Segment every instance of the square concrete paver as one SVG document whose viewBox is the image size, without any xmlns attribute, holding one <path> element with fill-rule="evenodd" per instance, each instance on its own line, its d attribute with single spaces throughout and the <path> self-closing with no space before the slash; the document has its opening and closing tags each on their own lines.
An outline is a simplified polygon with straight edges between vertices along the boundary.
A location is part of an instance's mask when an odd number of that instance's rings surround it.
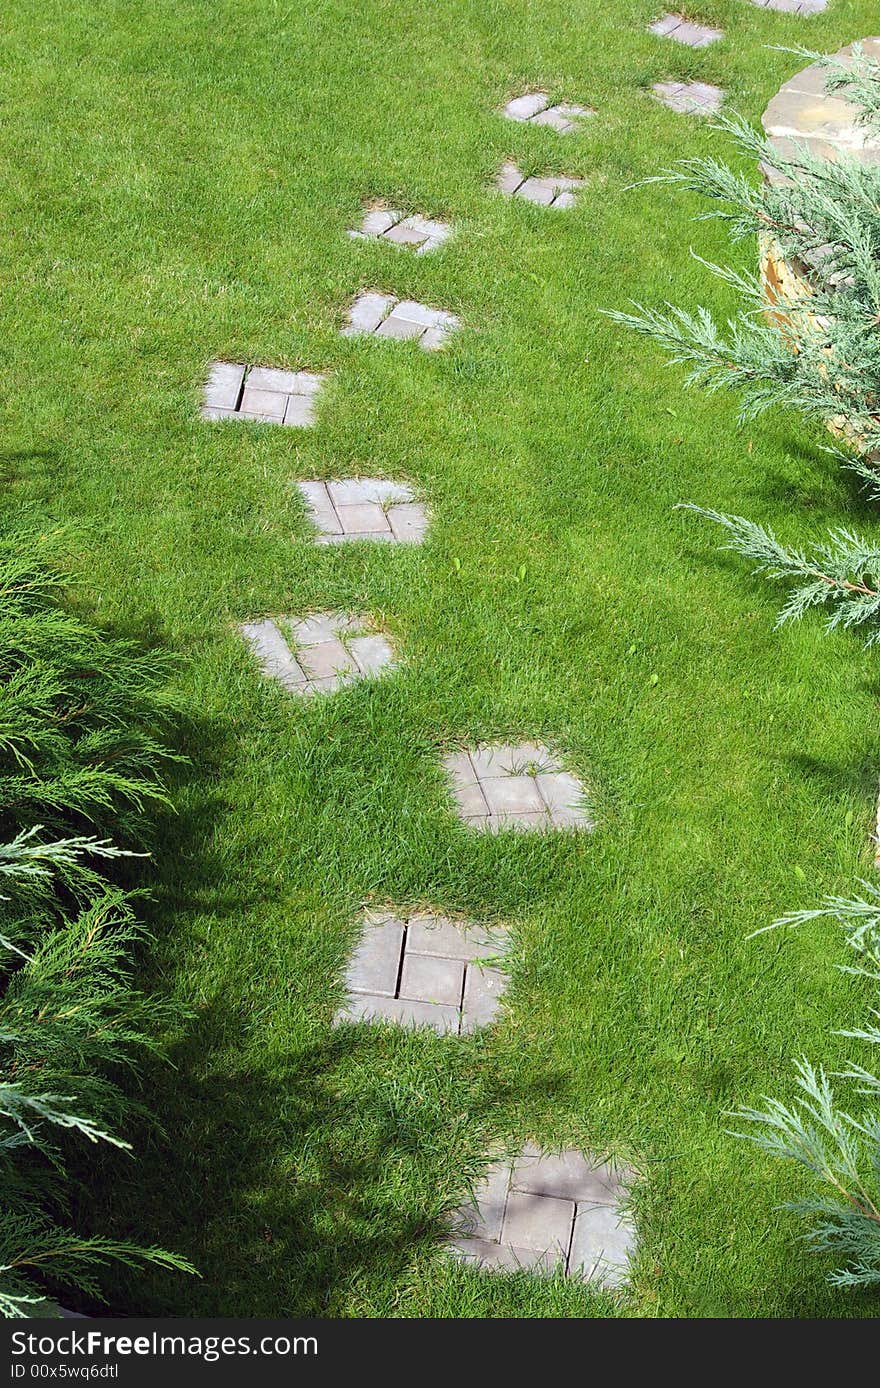
<svg viewBox="0 0 880 1388">
<path fill-rule="evenodd" d="M 505 971 L 492 962 L 505 954 L 504 933 L 425 911 L 409 913 L 365 912 L 361 935 L 346 971 L 347 1000 L 334 1018 L 335 1024 L 356 1021 L 391 1021 L 404 1026 L 428 1026 L 442 1034 L 461 1035 L 494 1022 L 508 977 Z"/>
<path fill-rule="evenodd" d="M 635 1246 L 635 1227 L 625 1208 L 634 1173 L 586 1158 L 577 1148 L 550 1154 L 528 1143 L 518 1159 L 494 1162 L 470 1199 L 453 1216 L 453 1237 L 446 1248 L 456 1257 L 490 1271 L 510 1272 L 521 1268 L 544 1273 L 557 1269 L 604 1287 L 617 1287 L 626 1282 Z"/>
<path fill-rule="evenodd" d="M 257 660 L 264 675 L 281 683 L 286 690 L 301 696 L 334 692 L 361 679 L 381 676 L 395 667 L 393 648 L 386 637 L 375 630 L 369 619 L 339 612 L 330 612 L 302 618 L 281 617 L 240 624 L 240 632 Z"/>
<path fill-rule="evenodd" d="M 426 512 L 409 485 L 378 478 L 355 478 L 336 481 L 304 481 L 297 484 L 316 532 L 315 544 L 335 544 L 358 540 L 416 544 L 424 539 L 429 524 Z"/>
<path fill-rule="evenodd" d="M 503 109 L 503 115 L 517 122 L 549 127 L 559 133 L 568 134 L 576 131 L 584 119 L 596 114 L 593 109 L 570 103 L 559 103 L 551 106 L 549 96 L 544 92 L 536 91 L 511 99 Z"/>
<path fill-rule="evenodd" d="M 355 239 L 377 239 L 394 245 L 412 248 L 417 255 L 426 254 L 442 245 L 452 234 L 452 226 L 448 223 L 418 215 L 405 216 L 402 212 L 382 207 L 366 208 L 363 220 L 359 228 L 349 230 L 349 236 Z"/>
<path fill-rule="evenodd" d="M 423 350 L 436 350 L 444 346 L 449 337 L 460 325 L 460 319 L 450 312 L 432 308 L 414 301 L 403 300 L 373 291 L 363 291 L 355 299 L 348 312 L 346 323 L 342 330 L 343 336 L 356 336 L 367 335 L 416 340 Z"/>
<path fill-rule="evenodd" d="M 443 762 L 459 816 L 468 826 L 482 831 L 495 832 L 508 828 L 516 830 L 593 829 L 594 822 L 585 803 L 584 787 L 577 777 L 565 770 L 557 757 L 541 744 L 524 743 L 514 745 L 500 744 L 451 753 L 445 756 Z"/>
<path fill-rule="evenodd" d="M 667 13 L 660 19 L 649 26 L 649 31 L 657 36 L 666 37 L 693 48 L 700 48 L 708 46 L 724 37 L 723 31 L 690 21 L 679 13 Z"/>
<path fill-rule="evenodd" d="M 724 91 L 710 84 L 696 81 L 688 82 L 665 81 L 654 84 L 652 93 L 665 105 L 678 113 L 704 116 L 716 113 L 721 107 L 724 97 Z"/>
<path fill-rule="evenodd" d="M 526 177 L 513 162 L 507 162 L 502 167 L 496 181 L 497 189 L 507 196 L 520 198 L 538 205 L 556 209 L 574 207 L 577 193 L 585 186 L 586 180 L 558 175 Z"/>
<path fill-rule="evenodd" d="M 316 398 L 328 378 L 326 374 L 304 371 L 293 371 L 216 361 L 211 363 L 203 397 L 202 417 L 209 420 L 237 419 L 307 428 L 314 423 Z"/>
</svg>

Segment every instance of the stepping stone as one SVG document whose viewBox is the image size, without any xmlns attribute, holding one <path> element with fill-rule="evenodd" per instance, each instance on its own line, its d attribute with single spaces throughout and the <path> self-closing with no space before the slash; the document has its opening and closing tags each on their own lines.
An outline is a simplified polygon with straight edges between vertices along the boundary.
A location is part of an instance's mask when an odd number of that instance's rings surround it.
<svg viewBox="0 0 880 1388">
<path fill-rule="evenodd" d="M 595 110 L 570 103 L 562 103 L 551 106 L 549 98 L 545 92 L 533 92 L 511 99 L 502 110 L 505 117 L 518 122 L 549 127 L 561 133 L 574 133 L 583 119 L 596 114 Z"/>
<path fill-rule="evenodd" d="M 211 420 L 235 419 L 287 425 L 295 427 L 308 427 L 314 423 L 316 398 L 328 378 L 326 374 L 303 371 L 291 371 L 216 361 L 211 363 L 203 397 L 202 417 Z"/>
<path fill-rule="evenodd" d="M 470 1199 L 453 1216 L 454 1235 L 446 1249 L 460 1260 L 493 1272 L 509 1272 L 524 1269 L 542 1275 L 557 1270 L 609 1289 L 625 1284 L 636 1243 L 634 1223 L 624 1208 L 635 1173 L 586 1158 L 577 1148 L 550 1155 L 530 1143 L 516 1160 L 494 1162 Z"/>
<path fill-rule="evenodd" d="M 498 189 L 507 196 L 514 196 L 539 205 L 559 209 L 574 207 L 576 194 L 587 182 L 583 179 L 552 175 L 537 177 L 526 177 L 513 162 L 508 162 L 503 165 L 496 182 Z"/>
<path fill-rule="evenodd" d="M 751 0 L 752 5 L 786 13 L 792 13 L 807 17 L 824 11 L 827 7 L 827 0 Z"/>
<path fill-rule="evenodd" d="M 710 84 L 695 81 L 685 82 L 666 81 L 654 84 L 653 91 L 658 100 L 676 112 L 701 116 L 715 114 L 722 105 L 724 94 L 722 90 Z"/>
<path fill-rule="evenodd" d="M 558 759 L 541 744 L 527 743 L 516 745 L 493 745 L 448 754 L 443 760 L 459 818 L 470 827 L 484 832 L 497 832 L 504 829 L 524 831 L 545 831 L 557 829 L 592 830 L 595 826 L 586 804 L 584 787 L 575 776 L 564 770 Z"/>
<path fill-rule="evenodd" d="M 795 157 L 804 146 L 817 157 L 833 159 L 846 152 L 865 163 L 880 163 L 880 136 L 860 121 L 858 109 L 845 93 L 825 94 L 828 71 L 818 63 L 813 63 L 787 81 L 769 103 L 762 117 L 762 124 L 771 144 L 783 156 Z M 865 57 L 880 62 L 880 39 L 866 39 L 861 43 Z M 846 67 L 852 64 L 852 44 L 835 55 L 836 60 Z M 782 180 L 783 176 L 774 170 L 773 180 Z"/>
<path fill-rule="evenodd" d="M 352 478 L 339 481 L 303 481 L 296 484 L 305 502 L 309 517 L 317 532 L 315 544 L 334 544 L 357 540 L 379 541 L 391 543 L 420 543 L 426 534 L 428 522 L 426 511 L 408 485 L 377 478 Z"/>
<path fill-rule="evenodd" d="M 348 234 L 355 239 L 379 239 L 396 245 L 412 247 L 417 255 L 425 254 L 435 249 L 448 239 L 452 232 L 452 227 L 449 223 L 428 219 L 419 215 L 406 216 L 400 211 L 376 207 L 367 209 L 360 229 L 351 229 Z"/>
<path fill-rule="evenodd" d="M 368 619 L 340 612 L 327 612 L 302 618 L 282 617 L 241 624 L 239 630 L 256 658 L 264 675 L 281 683 L 286 690 L 303 697 L 319 693 L 331 693 L 361 679 L 379 677 L 395 667 L 393 648 L 385 636 L 377 632 Z"/>
<path fill-rule="evenodd" d="M 402 301 L 393 296 L 365 290 L 359 294 L 349 310 L 347 321 L 342 330 L 342 336 L 371 335 L 401 339 L 415 339 L 424 350 L 435 350 L 443 346 L 448 338 L 460 325 L 460 319 L 452 313 L 432 308 L 414 301 Z"/>
<path fill-rule="evenodd" d="M 683 15 L 675 13 L 667 13 L 660 19 L 649 26 L 649 31 L 657 36 L 668 37 L 693 48 L 703 48 L 724 37 L 723 31 L 689 21 Z"/>
<path fill-rule="evenodd" d="M 406 1027 L 428 1026 L 441 1034 L 461 1035 L 492 1023 L 498 1014 L 500 999 L 508 981 L 508 974 L 492 963 L 505 951 L 504 935 L 476 925 L 424 911 L 399 915 L 388 912 L 365 912 L 361 937 L 348 965 L 346 976 L 347 996 L 333 1023 L 390 1021 Z"/>
</svg>

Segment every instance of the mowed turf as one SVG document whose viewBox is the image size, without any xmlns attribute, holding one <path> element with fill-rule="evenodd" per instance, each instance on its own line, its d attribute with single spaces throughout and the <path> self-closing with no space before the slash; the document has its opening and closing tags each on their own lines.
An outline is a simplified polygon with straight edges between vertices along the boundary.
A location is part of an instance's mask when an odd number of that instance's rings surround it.
<svg viewBox="0 0 880 1388">
<path fill-rule="evenodd" d="M 779 413 L 741 431 L 733 399 L 686 394 L 659 351 L 599 316 L 634 299 L 732 309 L 730 293 L 689 256 L 726 257 L 725 232 L 680 191 L 631 185 L 692 152 L 730 154 L 723 135 L 650 99 L 654 80 L 698 78 L 725 88 L 729 105 L 754 119 L 801 60 L 767 45 L 805 43 L 830 51 L 876 28 L 869 0 L 832 0 L 827 14 L 805 21 L 732 0 L 701 0 L 692 16 L 725 29 L 725 40 L 697 53 L 645 33 L 662 8 L 644 0 L 554 3 L 385 0 L 156 0 L 146 8 L 99 0 L 11 0 L 0 19 L 4 98 L 1 219 L 4 506 L 54 531 L 81 604 L 112 627 L 179 652 L 188 768 L 157 846 L 147 979 L 193 1011 L 171 1042 L 173 1065 L 146 1071 L 141 1094 L 164 1128 L 136 1132 L 136 1157 L 90 1158 L 94 1200 L 73 1212 L 81 1227 L 169 1245 L 196 1262 L 202 1277 L 107 1272 L 106 1303 L 116 1311 L 165 1315 L 496 1316 L 875 1316 L 877 1296 L 835 1293 L 779 1203 L 806 1190 L 806 1180 L 728 1135 L 730 1108 L 792 1091 L 791 1058 L 803 1052 L 835 1069 L 863 1052 L 831 1030 L 861 1022 L 870 999 L 837 969 L 844 951 L 832 925 L 749 940 L 750 931 L 870 871 L 869 834 L 879 752 L 876 657 L 816 624 L 773 632 L 778 595 L 717 549 L 718 533 L 674 507 L 682 499 L 746 514 L 799 541 L 838 523 L 874 525 L 813 428 Z M 442 1220 L 495 1148 L 531 1139 L 621 1156 L 643 1174 L 634 1196 L 641 1246 L 628 1301 L 570 1282 L 479 1276 L 438 1256 Z M 497 1029 L 457 1042 L 392 1030 L 330 1027 L 360 903 L 428 904 L 511 925 L 514 944 L 510 1009 Z M 475 837 L 453 818 L 439 767 L 444 749 L 491 738 L 541 740 L 561 750 L 589 786 L 599 826 L 593 835 Z M 344 607 L 375 613 L 393 635 L 403 663 L 393 677 L 303 705 L 260 678 L 233 626 L 252 616 Z M 360 474 L 409 478 L 430 505 L 434 523 L 424 547 L 311 547 L 295 480 Z M 332 372 L 313 431 L 201 422 L 199 384 L 213 357 Z M 454 311 L 465 325 L 444 353 L 338 336 L 346 304 L 364 286 Z M 346 237 L 368 199 L 455 222 L 455 238 L 429 257 Z M 503 159 L 589 181 L 573 212 L 546 212 L 489 189 Z M 510 95 L 536 87 L 599 111 L 575 136 L 509 123 L 494 114 Z M 748 243 L 732 253 L 741 268 L 755 265 Z"/>
</svg>

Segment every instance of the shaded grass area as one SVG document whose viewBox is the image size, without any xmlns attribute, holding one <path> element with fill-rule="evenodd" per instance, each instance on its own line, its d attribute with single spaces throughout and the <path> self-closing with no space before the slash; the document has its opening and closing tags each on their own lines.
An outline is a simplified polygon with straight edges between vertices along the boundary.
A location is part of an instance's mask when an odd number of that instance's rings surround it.
<svg viewBox="0 0 880 1388">
<path fill-rule="evenodd" d="M 753 119 L 799 61 L 765 46 L 805 41 L 830 51 L 873 28 L 866 0 L 833 0 L 829 13 L 806 22 L 729 0 L 700 3 L 692 15 L 725 28 L 725 41 L 698 53 L 647 35 L 650 3 L 347 3 L 157 0 L 144 14 L 118 2 L 10 3 L 0 21 L 5 86 L 2 334 L 6 407 L 1 464 L 6 504 L 54 525 L 85 605 L 118 628 L 184 652 L 191 769 L 156 857 L 154 986 L 184 999 L 196 1015 L 173 1043 L 174 1068 L 144 1075 L 144 1095 L 165 1126 L 101 1170 L 93 1227 L 173 1245 L 201 1267 L 203 1279 L 109 1278 L 110 1307 L 164 1315 L 639 1316 L 876 1315 L 877 1299 L 833 1293 L 777 1205 L 803 1186 L 726 1134 L 725 1109 L 788 1086 L 791 1057 L 803 1050 L 836 1068 L 857 1050 L 829 1032 L 862 1016 L 865 999 L 835 968 L 843 953 L 831 927 L 749 942 L 748 932 L 865 872 L 879 741 L 876 663 L 847 638 L 825 639 L 814 625 L 773 633 L 774 595 L 715 550 L 716 537 L 672 508 L 682 499 L 747 513 L 790 538 L 867 516 L 811 429 L 780 415 L 740 432 L 732 400 L 685 395 L 652 346 L 620 335 L 596 311 L 635 299 L 728 306 L 727 292 L 687 256 L 725 257 L 725 237 L 687 195 L 629 185 L 691 151 L 729 153 L 717 131 L 653 103 L 649 84 L 670 77 L 714 81 Z M 629 1302 L 613 1301 L 575 1283 L 480 1277 L 437 1259 L 439 1224 L 496 1143 L 528 1139 L 619 1154 L 644 1173 L 635 1198 L 642 1246 Z M 450 1046 L 428 1036 L 329 1027 L 360 902 L 430 903 L 513 926 L 514 970 L 508 1017 L 494 1032 Z M 452 817 L 438 766 L 445 746 L 490 738 L 538 738 L 562 749 L 591 789 L 600 825 L 591 837 L 474 839 Z M 394 635 L 404 662 L 394 678 L 304 706 L 259 681 L 233 626 L 248 616 L 341 606 L 374 611 Z M 309 547 L 295 479 L 362 473 L 410 478 L 432 506 L 433 528 L 423 548 Z M 205 365 L 212 357 L 333 371 L 314 431 L 202 424 L 196 413 Z M 382 289 L 458 312 L 465 326 L 444 354 L 338 337 L 344 307 L 359 287 Z M 454 240 L 424 259 L 345 236 L 369 197 L 456 223 Z M 562 215 L 502 199 L 486 188 L 505 156 L 529 172 L 559 171 L 589 179 L 578 209 Z M 491 114 L 510 93 L 540 85 L 600 112 L 577 136 L 510 124 Z"/>
</svg>

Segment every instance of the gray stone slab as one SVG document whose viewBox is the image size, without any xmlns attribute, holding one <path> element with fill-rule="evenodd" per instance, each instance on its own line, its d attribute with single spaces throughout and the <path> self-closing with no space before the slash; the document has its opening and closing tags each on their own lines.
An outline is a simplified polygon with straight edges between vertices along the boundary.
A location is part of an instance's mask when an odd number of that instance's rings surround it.
<svg viewBox="0 0 880 1388">
<path fill-rule="evenodd" d="M 504 164 L 495 184 L 505 194 L 523 199 L 537 205 L 555 208 L 570 207 L 574 205 L 576 193 L 585 185 L 585 180 L 568 176 L 557 175 L 533 176 L 526 179 L 514 164 Z"/>
<path fill-rule="evenodd" d="M 407 950 L 403 964 L 399 993 L 400 998 L 453 1006 L 460 1011 L 462 1001 L 465 967 L 462 961 L 422 955 L 413 955 Z"/>
<path fill-rule="evenodd" d="M 462 1238 L 450 1242 L 447 1250 L 462 1261 L 474 1264 L 487 1271 L 501 1273 L 529 1272 L 533 1274 L 550 1275 L 559 1265 L 561 1256 L 475 1238 L 468 1239 Z"/>
<path fill-rule="evenodd" d="M 337 1021 L 371 1021 L 382 1020 L 406 1027 L 428 1027 L 441 1034 L 457 1034 L 459 1025 L 459 1012 L 457 1008 L 376 995 L 357 994 L 350 997 L 337 1015 Z"/>
<path fill-rule="evenodd" d="M 422 336 L 425 330 L 423 325 L 393 313 L 376 329 L 376 336 L 402 340 L 418 339 Z"/>
<path fill-rule="evenodd" d="M 434 249 L 447 240 L 453 230 L 449 223 L 415 214 L 404 217 L 401 212 L 383 209 L 373 209 L 367 211 L 359 229 L 351 229 L 348 235 L 357 239 L 377 239 L 414 250 L 418 254 Z"/>
<path fill-rule="evenodd" d="M 253 366 L 248 372 L 246 385 L 248 390 L 262 390 L 287 394 L 296 390 L 297 373 L 293 371 Z"/>
<path fill-rule="evenodd" d="M 410 503 L 390 506 L 387 512 L 387 521 L 394 536 L 400 543 L 417 543 L 423 539 L 427 530 L 427 518 L 423 507 L 417 503 Z"/>
<path fill-rule="evenodd" d="M 402 219 L 402 215 L 399 211 L 386 209 L 373 209 L 366 212 L 360 230 L 362 235 L 377 237 L 386 233 Z"/>
<path fill-rule="evenodd" d="M 347 624 L 343 624 L 339 619 L 339 614 L 332 612 L 326 613 L 315 613 L 293 622 L 291 627 L 293 638 L 297 645 L 312 645 L 333 639 L 339 631 L 349 629 Z"/>
<path fill-rule="evenodd" d="M 234 410 L 237 406 L 246 367 L 242 364 L 214 361 L 210 365 L 207 381 L 204 390 L 204 405 L 209 408 Z"/>
<path fill-rule="evenodd" d="M 549 773 L 556 771 L 556 762 L 543 745 L 535 742 L 524 742 L 517 744 L 502 744 L 483 746 L 471 749 L 469 757 L 475 776 L 480 779 L 493 778 L 508 775 L 522 775 L 532 770 Z"/>
<path fill-rule="evenodd" d="M 518 189 L 516 196 L 535 204 L 543 206 L 550 206 L 554 199 L 557 191 L 555 185 L 548 179 L 540 177 L 528 177 Z"/>
<path fill-rule="evenodd" d="M 422 504 L 416 501 L 412 490 L 408 485 L 378 478 L 354 478 L 328 482 L 299 482 L 297 486 L 305 502 L 310 518 L 318 531 L 317 542 L 365 539 L 399 543 L 419 543 L 424 539 L 428 525 L 428 517 Z"/>
<path fill-rule="evenodd" d="M 281 632 L 272 620 L 266 619 L 259 622 L 242 624 L 239 630 L 259 662 L 263 674 L 280 682 L 287 688 L 298 689 L 305 683 L 306 675 L 294 657 Z"/>
<path fill-rule="evenodd" d="M 515 194 L 524 181 L 525 177 L 514 163 L 508 162 L 503 165 L 496 181 L 498 189 L 509 196 Z"/>
<path fill-rule="evenodd" d="M 404 937 L 404 925 L 398 920 L 367 920 L 359 942 L 351 958 L 346 975 L 346 985 L 350 991 L 392 997 L 396 996 Z"/>
<path fill-rule="evenodd" d="M 406 226 L 420 233 L 427 239 L 438 241 L 446 240 L 453 230 L 448 223 L 435 219 L 431 219 L 415 214 L 405 219 Z"/>
<path fill-rule="evenodd" d="M 529 1143 L 513 1167 L 511 1183 L 514 1188 L 529 1193 L 569 1199 L 582 1203 L 614 1205 L 619 1201 L 623 1187 L 621 1176 L 615 1173 L 608 1164 L 590 1162 L 578 1149 L 571 1149 L 558 1153 L 543 1152 L 536 1144 Z"/>
<path fill-rule="evenodd" d="M 416 913 L 409 918 L 407 933 L 407 951 L 413 954 L 432 955 L 469 961 L 497 957 L 505 948 L 505 941 L 500 932 L 492 932 L 484 927 L 429 913 Z"/>
<path fill-rule="evenodd" d="M 341 641 L 335 637 L 319 643 L 298 646 L 297 653 L 299 661 L 309 678 L 313 680 L 332 677 L 353 672 L 357 669 L 356 662 Z"/>
<path fill-rule="evenodd" d="M 445 317 L 444 312 L 411 300 L 402 300 L 396 304 L 390 316 L 414 323 L 425 328 L 434 326 L 443 321 Z"/>
<path fill-rule="evenodd" d="M 705 116 L 717 113 L 723 102 L 724 94 L 722 90 L 709 84 L 698 82 L 683 83 L 679 82 L 659 82 L 653 85 L 653 93 L 662 103 L 678 113 Z"/>
<path fill-rule="evenodd" d="M 500 1241 L 510 1179 L 510 1162 L 502 1161 L 491 1164 L 485 1177 L 474 1189 L 472 1203 L 463 1205 L 456 1215 L 456 1233 L 463 1238 L 476 1238 L 482 1241 Z"/>
<path fill-rule="evenodd" d="M 576 1205 L 570 1200 L 518 1191 L 511 1189 L 508 1195 L 503 1224 L 502 1241 L 515 1247 L 529 1248 L 539 1252 L 554 1252 L 566 1260 L 571 1242 Z"/>
<path fill-rule="evenodd" d="M 427 329 L 425 331 L 419 340 L 419 344 L 422 349 L 427 351 L 438 350 L 445 345 L 451 331 L 451 326 L 445 323 L 441 323 Z"/>
<path fill-rule="evenodd" d="M 623 1285 L 628 1279 L 630 1264 L 635 1252 L 636 1238 L 634 1225 L 628 1215 L 610 1205 L 578 1207 L 570 1253 L 569 1266 L 570 1272 L 579 1274 L 601 1286 L 613 1288 Z"/>
<path fill-rule="evenodd" d="M 481 787 L 491 814 L 513 814 L 541 812 L 546 808 L 534 777 L 509 775 L 500 777 L 492 777 L 482 780 Z"/>
<path fill-rule="evenodd" d="M 761 7 L 784 13 L 792 13 L 807 17 L 823 12 L 827 7 L 827 0 L 752 0 L 752 3 Z"/>
<path fill-rule="evenodd" d="M 667 13 L 649 26 L 649 31 L 657 36 L 669 36 L 682 22 L 682 15 L 671 13 Z"/>
<path fill-rule="evenodd" d="M 386 233 L 383 239 L 393 244 L 418 247 L 424 243 L 428 238 L 426 234 L 409 225 L 404 221 L 395 226 Z"/>
<path fill-rule="evenodd" d="M 315 407 L 313 397 L 301 394 L 291 394 L 286 399 L 286 407 L 283 421 L 286 426 L 295 427 L 309 427 L 314 424 L 315 416 Z"/>
<path fill-rule="evenodd" d="M 563 103 L 543 111 L 536 115 L 530 123 L 537 126 L 545 126 L 564 134 L 574 133 L 579 127 L 581 120 L 595 113 L 587 108 L 567 103 Z"/>
<path fill-rule="evenodd" d="M 283 422 L 287 403 L 287 396 L 274 391 L 252 388 L 246 382 L 241 402 L 241 413 L 258 414 L 267 420 Z"/>
<path fill-rule="evenodd" d="M 689 47 L 702 48 L 723 38 L 723 31 L 689 21 L 682 14 L 670 13 L 650 25 L 649 31 L 658 36 L 670 38 Z"/>
<path fill-rule="evenodd" d="M 475 747 L 468 753 L 448 753 L 443 762 L 460 817 L 473 828 L 495 833 L 507 830 L 591 829 L 594 825 L 585 801 L 582 784 L 563 768 L 546 747 L 536 743 Z"/>
<path fill-rule="evenodd" d="M 561 826 L 575 825 L 581 823 L 592 824 L 592 819 L 585 805 L 583 787 L 578 779 L 570 773 L 556 771 L 537 775 L 534 779 L 535 783 L 555 822 Z"/>
<path fill-rule="evenodd" d="M 448 1249 L 467 1260 L 507 1269 L 517 1264 L 517 1254 L 526 1251 L 544 1260 L 532 1265 L 525 1259 L 525 1265 L 533 1272 L 556 1266 L 605 1287 L 618 1287 L 625 1281 L 635 1248 L 635 1228 L 624 1207 L 627 1191 L 622 1172 L 613 1174 L 608 1185 L 599 1178 L 611 1168 L 591 1161 L 575 1149 L 556 1154 L 546 1153 L 530 1142 L 516 1161 L 493 1162 L 482 1181 L 453 1217 L 454 1240 Z M 603 1197 L 601 1203 L 591 1203 L 580 1196 L 597 1192 Z M 522 1189 L 523 1180 L 534 1188 Z"/>
<path fill-rule="evenodd" d="M 510 119 L 520 122 L 529 121 L 549 106 L 549 97 L 545 92 L 535 91 L 512 99 L 504 106 L 504 115 Z"/>
<path fill-rule="evenodd" d="M 369 634 L 350 638 L 348 643 L 349 649 L 362 676 L 371 677 L 387 671 L 394 661 L 393 651 L 390 644 L 385 637 L 377 634 Z"/>
<path fill-rule="evenodd" d="M 394 306 L 395 301 L 394 296 L 386 295 L 366 290 L 357 296 L 349 311 L 346 326 L 342 329 L 343 335 L 353 335 L 374 332 Z"/>
<path fill-rule="evenodd" d="M 483 827 L 487 831 L 494 834 L 511 831 L 519 833 L 526 832 L 546 832 L 554 827 L 547 810 L 537 812 L 520 812 L 510 811 L 489 814 L 484 826 L 478 826 L 475 821 L 474 827 Z"/>
<path fill-rule="evenodd" d="M 341 505 L 337 505 L 337 514 L 345 533 L 352 535 L 365 532 L 376 531 L 389 528 L 383 508 L 376 503 L 364 503 Z"/>
<path fill-rule="evenodd" d="M 297 394 L 314 396 L 323 388 L 327 379 L 326 374 L 306 371 L 299 371 L 294 374 L 294 387 L 292 393 Z"/>
<path fill-rule="evenodd" d="M 499 1014 L 501 998 L 507 986 L 507 976 L 501 970 L 473 963 L 466 969 L 462 1014 L 462 1031 L 466 1032 L 492 1024 Z"/>
<path fill-rule="evenodd" d="M 374 677 L 393 668 L 393 649 L 385 637 L 369 629 L 366 619 L 339 612 L 329 612 L 298 619 L 287 618 L 243 625 L 240 631 L 260 660 L 264 673 L 280 681 L 289 689 L 304 697 L 319 693 L 327 693 L 366 676 Z"/>
<path fill-rule="evenodd" d="M 468 975 L 481 970 L 473 957 L 489 952 L 490 936 L 484 928 L 424 911 L 403 915 L 370 912 L 366 915 L 358 947 L 352 958 L 346 977 L 348 1001 L 339 1018 L 350 1020 L 369 1019 L 374 1013 L 408 1026 L 422 1021 L 445 1032 L 470 1032 L 488 1023 L 495 1015 L 488 1002 L 500 996 L 508 978 L 500 969 L 485 968 L 486 986 L 482 992 L 467 983 Z M 500 952 L 497 934 L 491 941 L 493 954 Z M 390 1004 L 377 1011 L 376 999 L 382 997 Z M 368 998 L 362 1007 L 357 997 Z M 450 1009 L 456 1014 L 453 1027 Z"/>
<path fill-rule="evenodd" d="M 479 819 L 486 819 L 489 814 L 489 808 L 480 785 L 475 781 L 471 783 L 457 784 L 453 786 L 453 792 L 460 816 L 467 822 L 472 822 Z"/>
</svg>

